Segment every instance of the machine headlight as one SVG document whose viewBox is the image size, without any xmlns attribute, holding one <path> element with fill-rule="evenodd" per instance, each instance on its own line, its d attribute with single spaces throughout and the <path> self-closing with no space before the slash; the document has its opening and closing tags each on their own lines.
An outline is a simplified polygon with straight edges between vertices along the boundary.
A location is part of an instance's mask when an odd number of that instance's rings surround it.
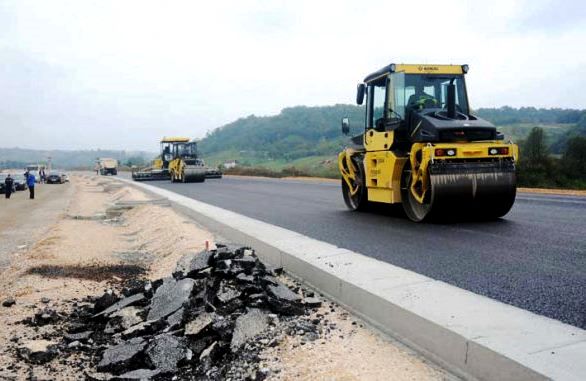
<svg viewBox="0 0 586 381">
<path fill-rule="evenodd" d="M 449 156 L 451 157 L 456 156 L 457 151 L 455 150 L 457 149 L 445 149 L 437 148 L 439 149 L 435 149 L 435 155 L 436 157 Z"/>
<path fill-rule="evenodd" d="M 509 148 L 507 147 L 492 147 L 494 148 L 489 148 L 488 153 L 489 151 L 489 155 L 508 155 L 509 151 Z"/>
<path fill-rule="evenodd" d="M 469 69 L 469 65 L 465 64 L 463 65 L 462 66 L 462 70 L 465 75 L 467 73 Z"/>
</svg>

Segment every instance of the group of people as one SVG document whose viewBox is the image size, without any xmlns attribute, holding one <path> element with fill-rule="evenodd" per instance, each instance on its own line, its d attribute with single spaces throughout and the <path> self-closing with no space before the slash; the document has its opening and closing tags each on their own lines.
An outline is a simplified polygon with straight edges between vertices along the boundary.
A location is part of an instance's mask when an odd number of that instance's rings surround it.
<svg viewBox="0 0 586 381">
<path fill-rule="evenodd" d="M 36 181 L 35 175 L 32 174 L 27 170 L 24 174 L 27 184 L 29 191 L 30 199 L 34 199 L 34 193 Z M 9 199 L 14 190 L 14 180 L 10 174 L 8 174 L 5 180 L 5 199 Z"/>
</svg>

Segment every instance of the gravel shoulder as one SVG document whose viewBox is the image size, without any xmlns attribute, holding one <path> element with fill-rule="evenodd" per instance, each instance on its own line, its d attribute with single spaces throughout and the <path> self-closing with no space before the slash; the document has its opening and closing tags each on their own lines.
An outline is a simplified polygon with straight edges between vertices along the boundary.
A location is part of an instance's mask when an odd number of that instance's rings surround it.
<svg viewBox="0 0 586 381">
<path fill-rule="evenodd" d="M 71 177 L 71 183 L 53 188 L 46 185 L 40 186 L 35 210 L 28 218 L 5 219 L 4 229 L 17 232 L 17 237 L 9 239 L 2 237 L 0 246 L 15 260 L 2 271 L 0 282 L 0 301 L 12 297 L 17 301 L 11 308 L 0 307 L 0 369 L 0 379 L 23 379 L 33 375 L 42 379 L 54 379 L 57 373 L 60 379 L 80 379 L 75 369 L 62 368 L 55 359 L 49 368 L 14 362 L 19 355 L 10 349 L 27 340 L 51 338 L 53 333 L 51 326 L 31 327 L 19 323 L 43 307 L 65 311 L 88 295 L 95 295 L 115 286 L 125 279 L 141 274 L 154 279 L 170 273 L 181 256 L 187 252 L 203 250 L 206 240 L 211 240 L 212 236 L 163 205 L 139 204 L 147 199 L 144 194 L 130 188 L 117 186 L 108 179 L 80 175 Z M 108 209 L 116 202 L 138 202 L 137 206 L 124 211 L 123 215 L 108 215 Z M 35 230 L 38 219 L 45 218 L 40 230 Z M 27 248 L 16 248 L 23 242 L 28 242 Z"/>
<path fill-rule="evenodd" d="M 6 259 L 0 282 L 0 302 L 12 297 L 17 301 L 13 306 L 0 308 L 0 379 L 80 379 L 78 370 L 62 363 L 58 358 L 44 365 L 30 364 L 20 360 L 18 348 L 28 340 L 56 340 L 52 325 L 32 327 L 21 322 L 45 307 L 65 313 L 81 303 L 87 295 L 99 295 L 107 289 L 119 287 L 123 280 L 137 276 L 153 279 L 169 276 L 183 254 L 203 251 L 206 241 L 214 242 L 211 234 L 158 200 L 150 200 L 144 193 L 108 178 L 77 174 L 72 176 L 70 184 L 52 187 L 44 185 L 39 187 L 38 197 L 30 213 L 2 219 L 0 242 L 0 255 Z M 263 351 L 260 356 L 261 365 L 271 370 L 269 379 L 280 380 L 415 380 L 454 379 L 450 375 L 398 343 L 381 336 L 335 304 L 325 303 L 311 316 L 321 320 L 324 328 L 320 339 L 308 342 L 301 336 L 286 337 L 279 345 Z M 10 207 L 0 209 L 0 213 L 17 214 L 17 210 L 31 208 L 22 192 Z M 292 282 L 285 277 L 283 282 Z"/>
</svg>

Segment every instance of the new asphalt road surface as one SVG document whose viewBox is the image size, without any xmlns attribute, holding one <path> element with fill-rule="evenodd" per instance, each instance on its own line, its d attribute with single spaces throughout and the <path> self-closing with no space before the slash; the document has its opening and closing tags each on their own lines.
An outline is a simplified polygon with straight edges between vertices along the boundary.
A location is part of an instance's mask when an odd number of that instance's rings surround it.
<svg viewBox="0 0 586 381">
<path fill-rule="evenodd" d="M 339 183 L 315 180 L 286 180 L 255 178 L 227 177 L 221 179 L 209 179 L 204 183 L 177 184 L 166 181 L 157 181 L 150 184 L 275 225 L 360 253 L 494 299 L 586 329 L 586 198 L 582 197 L 520 193 L 511 212 L 502 219 L 486 222 L 470 222 L 419 224 L 406 220 L 400 209 L 390 208 L 374 213 L 354 212 L 347 210 L 343 201 Z"/>
</svg>

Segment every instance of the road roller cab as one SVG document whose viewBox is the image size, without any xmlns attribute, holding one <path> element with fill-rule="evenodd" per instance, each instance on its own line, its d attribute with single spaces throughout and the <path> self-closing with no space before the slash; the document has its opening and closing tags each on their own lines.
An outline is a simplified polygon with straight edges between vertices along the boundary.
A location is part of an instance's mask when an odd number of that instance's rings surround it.
<svg viewBox="0 0 586 381">
<path fill-rule="evenodd" d="M 169 150 L 168 155 L 163 155 L 164 158 L 169 160 L 168 168 L 170 177 L 172 182 L 204 182 L 206 177 L 206 168 L 204 162 L 198 158 L 197 143 L 194 139 L 190 142 L 188 138 L 186 141 L 176 141 L 169 143 L 162 142 L 162 146 L 165 144 L 170 144 L 164 148 Z"/>
<path fill-rule="evenodd" d="M 515 164 L 518 158 L 518 148 L 514 143 L 505 142 L 495 126 L 471 113 L 465 83 L 468 65 L 413 65 L 391 64 L 369 75 L 358 85 L 357 104 L 363 104 L 366 100 L 364 132 L 351 139 L 352 144 L 339 154 L 339 162 L 344 200 L 350 209 L 357 210 L 363 209 L 370 203 L 402 203 L 407 216 L 414 221 L 421 221 L 433 217 L 466 213 L 479 217 L 495 218 L 506 214 L 513 205 L 516 189 Z M 350 130 L 348 118 L 342 120 L 342 131 L 347 134 Z"/>
</svg>

